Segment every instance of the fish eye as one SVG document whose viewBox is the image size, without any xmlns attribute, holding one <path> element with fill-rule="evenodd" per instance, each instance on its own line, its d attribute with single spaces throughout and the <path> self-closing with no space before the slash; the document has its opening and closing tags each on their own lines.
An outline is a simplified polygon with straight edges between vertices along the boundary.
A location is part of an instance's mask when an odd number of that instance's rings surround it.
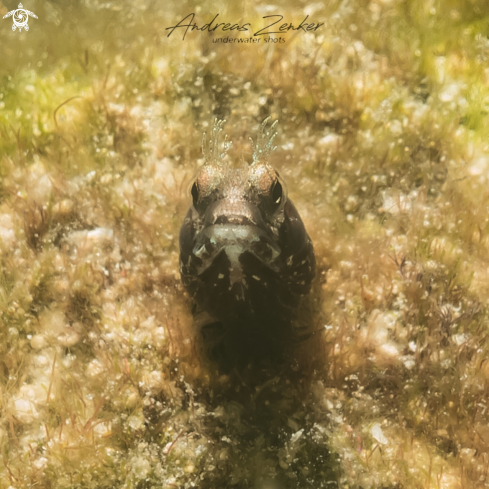
<svg viewBox="0 0 489 489">
<path fill-rule="evenodd" d="M 194 182 L 191 189 L 191 196 L 192 196 L 194 208 L 196 206 L 198 202 L 199 192 L 197 184 L 197 182 Z"/>
<path fill-rule="evenodd" d="M 273 187 L 271 194 L 272 202 L 273 200 L 274 205 L 278 206 L 281 202 L 283 197 L 283 188 L 279 180 L 276 180 Z"/>
</svg>

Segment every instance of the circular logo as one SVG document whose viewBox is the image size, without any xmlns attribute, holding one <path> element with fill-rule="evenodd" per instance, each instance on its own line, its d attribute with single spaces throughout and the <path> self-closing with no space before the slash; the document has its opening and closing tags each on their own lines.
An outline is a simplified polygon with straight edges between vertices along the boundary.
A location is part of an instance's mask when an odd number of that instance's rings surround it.
<svg viewBox="0 0 489 489">
<path fill-rule="evenodd" d="M 27 12 L 23 9 L 18 9 L 14 12 L 13 17 L 13 23 L 12 30 L 16 31 L 15 30 L 17 26 L 20 29 L 25 28 L 25 30 L 28 30 L 29 28 L 27 24 L 28 20 L 28 16 Z"/>
</svg>

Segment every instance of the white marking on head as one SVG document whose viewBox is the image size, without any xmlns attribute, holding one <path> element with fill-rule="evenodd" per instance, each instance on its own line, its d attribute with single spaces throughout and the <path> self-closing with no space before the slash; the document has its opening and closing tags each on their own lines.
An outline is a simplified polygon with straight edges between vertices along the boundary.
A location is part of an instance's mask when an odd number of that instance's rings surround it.
<svg viewBox="0 0 489 489">
<path fill-rule="evenodd" d="M 244 248 L 242 244 L 236 243 L 225 247 L 226 254 L 230 262 L 230 281 L 231 285 L 242 282 L 244 276 L 241 264 L 239 261 L 239 256 L 244 252 Z"/>
</svg>

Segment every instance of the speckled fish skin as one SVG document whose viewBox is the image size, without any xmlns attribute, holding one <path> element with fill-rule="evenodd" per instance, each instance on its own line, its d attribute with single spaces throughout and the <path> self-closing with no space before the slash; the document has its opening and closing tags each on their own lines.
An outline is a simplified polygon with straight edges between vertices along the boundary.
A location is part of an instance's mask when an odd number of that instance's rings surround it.
<svg viewBox="0 0 489 489">
<path fill-rule="evenodd" d="M 287 346 L 293 338 L 292 321 L 301 297 L 309 292 L 315 273 L 315 260 L 313 246 L 297 210 L 287 196 L 285 184 L 277 171 L 267 162 L 276 133 L 266 132 L 266 119 L 261 126 L 252 164 L 233 170 L 220 161 L 230 144 L 226 145 L 223 154 L 218 153 L 218 138 L 224 121 L 215 122 L 210 152 L 205 150 L 206 162 L 191 185 L 192 202 L 180 231 L 180 269 L 183 283 L 199 310 L 208 314 L 208 323 L 200 326 L 208 355 L 219 363 L 223 370 L 261 360 L 280 361 Z"/>
</svg>

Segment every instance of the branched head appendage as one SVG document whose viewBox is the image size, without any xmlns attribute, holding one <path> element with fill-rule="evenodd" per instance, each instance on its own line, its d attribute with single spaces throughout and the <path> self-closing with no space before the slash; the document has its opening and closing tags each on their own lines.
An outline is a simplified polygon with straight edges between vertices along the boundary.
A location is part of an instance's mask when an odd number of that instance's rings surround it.
<svg viewBox="0 0 489 489">
<path fill-rule="evenodd" d="M 250 140 L 253 151 L 253 160 L 252 164 L 255 164 L 259 162 L 266 162 L 269 156 L 278 146 L 273 146 L 273 141 L 279 132 L 273 131 L 278 123 L 278 119 L 273 123 L 267 131 L 266 126 L 271 117 L 269 116 L 264 120 L 260 126 L 256 144 L 251 137 Z"/>
<path fill-rule="evenodd" d="M 219 139 L 225 120 L 221 120 L 215 119 L 209 143 L 207 145 L 206 133 L 203 134 L 202 147 L 202 152 L 205 159 L 205 164 L 216 164 L 220 165 L 222 160 L 231 146 L 233 141 L 228 141 L 228 137 L 226 134 L 220 153 L 219 146 Z"/>
</svg>

